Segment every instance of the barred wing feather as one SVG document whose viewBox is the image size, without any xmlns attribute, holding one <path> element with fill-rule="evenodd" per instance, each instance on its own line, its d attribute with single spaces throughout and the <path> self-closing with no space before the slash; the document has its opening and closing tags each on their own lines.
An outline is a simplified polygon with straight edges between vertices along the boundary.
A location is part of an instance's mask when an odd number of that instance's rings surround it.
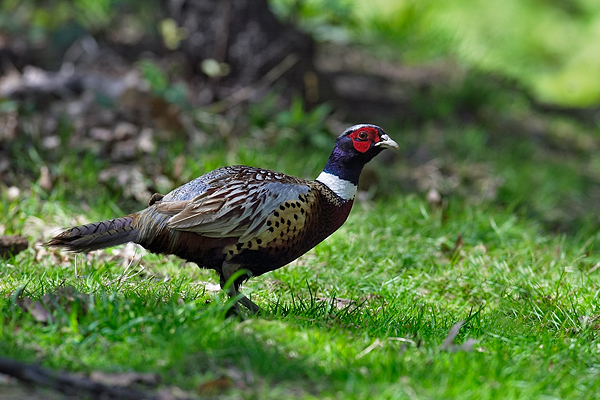
<svg viewBox="0 0 600 400">
<path fill-rule="evenodd" d="M 195 232 L 204 236 L 216 238 L 231 237 L 238 237 L 241 243 L 252 239 L 267 229 L 267 220 L 281 204 L 291 200 L 298 200 L 300 195 L 308 193 L 310 187 L 306 184 L 302 184 L 300 180 L 296 183 L 285 183 L 278 180 L 230 180 L 225 184 L 212 186 L 202 193 L 189 201 L 181 202 L 168 202 L 158 205 L 157 210 L 169 214 L 178 209 L 178 213 L 170 218 L 167 225 L 170 229 Z"/>
</svg>

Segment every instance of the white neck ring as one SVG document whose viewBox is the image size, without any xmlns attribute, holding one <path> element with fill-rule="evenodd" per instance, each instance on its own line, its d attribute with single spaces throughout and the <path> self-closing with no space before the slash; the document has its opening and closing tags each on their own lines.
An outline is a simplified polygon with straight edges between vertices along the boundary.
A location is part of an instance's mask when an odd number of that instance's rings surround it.
<svg viewBox="0 0 600 400">
<path fill-rule="evenodd" d="M 315 180 L 319 181 L 324 184 L 330 189 L 338 196 L 345 200 L 349 200 L 353 199 L 357 191 L 357 186 L 352 183 L 352 182 L 342 179 L 337 176 L 323 171 Z"/>
</svg>

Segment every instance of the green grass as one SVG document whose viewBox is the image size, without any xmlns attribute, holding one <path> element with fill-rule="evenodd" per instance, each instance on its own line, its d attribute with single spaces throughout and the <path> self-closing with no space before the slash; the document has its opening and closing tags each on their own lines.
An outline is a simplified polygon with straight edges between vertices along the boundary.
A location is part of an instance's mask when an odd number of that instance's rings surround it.
<svg viewBox="0 0 600 400">
<path fill-rule="evenodd" d="M 16 112 L 20 125 L 16 139 L 2 143 L 12 162 L 0 185 L 0 233 L 21 234 L 37 245 L 10 259 L 0 260 L 0 355 L 72 372 L 157 372 L 164 386 L 182 388 L 189 396 L 222 395 L 227 398 L 458 399 L 563 399 L 600 398 L 600 205 L 597 188 L 600 181 L 599 139 L 596 125 L 534 111 L 527 96 L 479 72 L 467 71 L 462 81 L 441 84 L 411 98 L 414 121 L 391 121 L 383 126 L 402 147 L 400 153 L 381 155 L 369 165 L 362 182 L 369 200 L 358 201 L 347 223 L 329 239 L 291 265 L 247 282 L 242 291 L 262 307 L 262 313 L 242 321 L 225 317 L 231 302 L 223 293 L 208 290 L 218 282 L 214 274 L 179 260 L 121 248 L 77 256 L 43 249 L 38 245 L 62 227 L 119 216 L 142 208 L 146 199 L 136 199 L 130 184 L 97 177 L 111 165 L 104 159 L 102 145 L 77 137 L 69 150 L 44 148 L 36 109 L 3 101 L 2 111 Z M 330 21 L 370 27 L 369 39 L 383 37 L 406 44 L 402 57 L 416 59 L 439 56 L 439 46 L 468 42 L 479 48 L 495 47 L 484 56 L 460 45 L 453 55 L 483 69 L 503 71 L 538 91 L 539 98 L 559 96 L 564 88 L 548 77 L 563 74 L 587 45 L 569 46 L 593 27 L 597 14 L 582 1 L 571 18 L 555 20 L 564 1 L 543 6 L 529 0 L 496 19 L 497 1 L 484 5 L 483 14 L 464 1 L 436 5 L 431 2 L 381 3 L 357 18 L 351 1 L 327 1 Z M 274 96 L 249 106 L 242 117 L 217 115 L 185 108 L 183 112 L 207 138 L 156 135 L 156 150 L 128 164 L 146 189 L 164 192 L 221 165 L 244 164 L 265 167 L 313 179 L 327 160 L 333 139 L 325 127 L 327 106 L 306 113 L 298 100 L 282 113 Z M 538 33 L 518 42 L 524 26 L 553 23 L 555 36 L 572 29 L 568 48 Z M 444 199 L 441 209 L 426 203 L 422 164 L 427 162 Z M 465 351 L 449 352 L 442 346 L 453 324 L 466 320 L 454 343 L 478 342 Z M 565 99 L 566 104 L 583 104 L 597 94 L 595 81 Z M 516 12 L 511 35 L 499 38 L 489 19 L 499 22 Z M 65 117 L 55 129 L 63 144 L 72 143 L 72 128 Z M 229 386 L 210 394 L 205 387 L 225 375 Z M 44 189 L 39 177 L 42 165 L 49 168 L 53 187 Z M 159 80 L 163 96 L 182 94 Z M 323 34 L 345 35 L 341 31 L 317 23 Z M 38 300 L 49 312 L 25 310 Z M 556 70 L 536 72 L 559 58 Z M 471 22 L 457 32 L 454 24 L 466 19 Z M 7 186 L 17 186 L 21 192 L 16 199 Z M 589 53 L 589 63 L 595 64 L 597 51 Z M 387 48 L 378 46 L 373 51 L 384 55 Z M 525 58 L 533 47 L 535 58 Z"/>
<path fill-rule="evenodd" d="M 596 2 L 589 0 L 562 1 L 516 0 L 455 0 L 447 1 L 425 0 L 419 1 L 377 0 L 373 1 L 329 0 L 271 0 L 272 8 L 281 16 L 292 19 L 319 39 L 346 42 L 362 42 L 377 54 L 407 62 L 436 62 L 445 57 L 451 57 L 462 64 L 478 70 L 489 71 L 514 79 L 529 90 L 539 101 L 573 107 L 594 106 L 600 99 L 600 80 L 596 71 L 600 65 L 600 52 L 594 44 L 598 41 L 600 16 Z"/>
<path fill-rule="evenodd" d="M 496 208 L 453 204 L 442 213 L 415 196 L 400 196 L 395 199 L 357 205 L 348 222 L 337 233 L 294 264 L 248 282 L 243 291 L 263 308 L 262 314 L 242 322 L 224 317 L 228 301 L 222 294 L 205 292 L 202 282 L 217 282 L 212 273 L 170 258 L 146 254 L 131 267 L 142 272 L 132 277 L 122 277 L 125 260 L 111 251 L 77 256 L 53 253 L 37 258 L 34 248 L 0 264 L 1 290 L 0 354 L 69 371 L 122 371 L 159 372 L 165 385 L 175 385 L 192 392 L 203 383 L 224 375 L 233 377 L 237 384 L 225 393 L 246 398 L 598 398 L 600 367 L 599 307 L 600 279 L 595 267 L 599 261 L 596 239 L 547 235 L 537 223 Z M 37 299 L 48 293 L 57 294 L 50 308 L 56 321 L 42 324 L 16 304 L 19 291 L 21 298 Z M 439 348 L 453 324 L 461 320 L 468 321 L 458 334 L 457 344 L 473 337 L 479 341 L 471 352 L 448 353 Z M 62 204 L 43 207 L 38 213 L 56 212 L 56 219 L 69 221 Z M 351 300 L 340 308 L 335 306 L 334 297 Z M 29 210 L 25 199 L 16 206 Z"/>
<path fill-rule="evenodd" d="M 0 229 L 7 234 L 20 233 L 39 244 L 9 260 L 0 260 L 0 355 L 57 369 L 78 372 L 157 372 L 164 386 L 181 388 L 188 394 L 210 395 L 206 388 L 225 375 L 231 384 L 216 393 L 233 398 L 345 398 L 370 399 L 505 398 L 509 399 L 600 398 L 600 239 L 593 195 L 599 171 L 594 153 L 597 134 L 571 120 L 536 115 L 529 110 L 486 107 L 503 118 L 486 118 L 483 110 L 473 122 L 458 122 L 440 101 L 432 119 L 421 128 L 385 126 L 403 151 L 380 156 L 370 164 L 363 183 L 371 200 L 358 201 L 347 223 L 330 238 L 290 266 L 250 280 L 242 289 L 264 311 L 243 321 L 225 318 L 231 302 L 223 293 L 207 290 L 218 283 L 215 274 L 172 257 L 115 249 L 78 256 L 40 249 L 39 245 L 60 227 L 123 215 L 144 206 L 115 179 L 99 182 L 98 175 L 109 166 L 92 146 L 72 148 L 68 154 L 43 149 L 35 135 L 25 131 L 9 147 L 16 167 L 8 180 L 19 187 L 20 195 L 14 199 L 6 187 L 0 187 Z M 311 179 L 324 165 L 333 139 L 325 130 L 323 109 L 305 115 L 296 105 L 282 114 L 267 101 L 248 110 L 249 127 L 245 136 L 232 137 L 231 122 L 199 111 L 195 122 L 213 135 L 208 142 L 157 139 L 157 151 L 135 159 L 145 186 L 164 191 L 224 164 L 245 164 L 271 168 Z M 413 169 L 410 153 L 425 146 L 440 173 L 445 204 L 441 209 L 426 203 L 424 192 L 409 190 Z M 478 340 L 468 351 L 448 352 L 442 346 L 453 324 L 466 320 L 454 343 Z M 530 134 L 519 119 L 541 118 L 546 129 L 542 137 Z M 39 300 L 52 315 L 46 323 L 25 308 Z M 52 188 L 42 189 L 38 176 L 40 164 L 48 166 L 53 178 Z M 497 195 L 487 198 L 480 193 L 487 181 L 500 179 Z M 175 173 L 178 157 L 182 157 L 182 174 Z M 66 124 L 61 132 L 66 142 L 70 133 Z"/>
</svg>

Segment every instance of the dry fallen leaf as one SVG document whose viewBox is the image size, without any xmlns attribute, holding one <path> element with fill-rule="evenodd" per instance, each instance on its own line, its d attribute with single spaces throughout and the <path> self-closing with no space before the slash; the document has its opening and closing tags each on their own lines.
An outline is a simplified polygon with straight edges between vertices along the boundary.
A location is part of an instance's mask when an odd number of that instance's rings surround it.
<svg viewBox="0 0 600 400">
<path fill-rule="evenodd" d="M 40 187 L 46 191 L 51 191 L 51 190 L 53 186 L 52 177 L 49 168 L 46 166 L 42 166 L 40 169 L 40 174 L 39 183 Z"/>
<path fill-rule="evenodd" d="M 213 379 L 202 384 L 198 388 L 198 393 L 204 396 L 208 396 L 215 395 L 219 394 L 233 387 L 235 383 L 232 379 L 226 376 L 222 376 L 215 379 Z"/>
<path fill-rule="evenodd" d="M 354 300 L 342 298 L 331 298 L 317 297 L 316 300 L 318 302 L 330 303 L 333 302 L 334 307 L 338 309 L 343 309 L 347 307 L 356 303 L 356 301 Z"/>
<path fill-rule="evenodd" d="M 434 189 L 436 188 L 431 188 L 427 193 L 426 198 L 427 202 L 432 206 L 440 206 L 442 203 L 442 197 L 438 190 Z"/>
<path fill-rule="evenodd" d="M 122 372 L 120 373 L 107 373 L 100 371 L 93 371 L 89 377 L 92 381 L 109 386 L 124 387 L 128 387 L 137 384 L 142 384 L 148 386 L 156 386 L 160 381 L 160 376 L 155 373 Z"/>
<path fill-rule="evenodd" d="M 58 308 L 68 315 L 73 311 L 73 307 L 77 307 L 77 313 L 83 314 L 87 313 L 89 297 L 81 293 L 78 293 L 76 289 L 70 286 L 57 287 L 54 292 L 45 294 L 38 300 L 34 300 L 30 298 L 17 298 L 16 303 L 23 311 L 30 313 L 35 320 L 42 323 L 55 322 L 56 320 L 54 313 Z"/>
<path fill-rule="evenodd" d="M 176 157 L 173 163 L 173 176 L 176 180 L 180 179 L 183 173 L 185 166 L 185 157 L 182 155 L 178 155 L 180 156 Z"/>
<path fill-rule="evenodd" d="M 194 285 L 203 286 L 205 291 L 211 293 L 220 293 L 222 289 L 220 285 L 205 281 L 199 281 L 192 284 Z"/>
<path fill-rule="evenodd" d="M 54 318 L 52 314 L 49 310 L 44 307 L 40 301 L 34 301 L 28 297 L 24 299 L 19 299 L 16 301 L 20 308 L 27 312 L 29 312 L 34 319 L 38 322 L 45 323 L 50 322 L 54 322 Z"/>
<path fill-rule="evenodd" d="M 468 352 L 473 351 L 475 344 L 479 342 L 475 339 L 469 338 L 463 343 L 459 345 L 454 344 L 454 341 L 465 321 L 460 321 L 453 325 L 444 341 L 440 347 L 442 351 L 455 352 L 460 352 L 458 351 Z"/>
</svg>

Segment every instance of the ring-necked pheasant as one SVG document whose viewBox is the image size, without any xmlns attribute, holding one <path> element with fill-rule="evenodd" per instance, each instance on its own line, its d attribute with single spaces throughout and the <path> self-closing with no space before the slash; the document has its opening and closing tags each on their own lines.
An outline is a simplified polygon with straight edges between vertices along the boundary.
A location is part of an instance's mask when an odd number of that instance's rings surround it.
<svg viewBox="0 0 600 400">
<path fill-rule="evenodd" d="M 379 126 L 363 124 L 351 127 L 338 137 L 332 153 L 323 171 L 314 182 L 268 170 L 245 166 L 232 166 L 219 168 L 175 189 L 166 195 L 154 194 L 150 200 L 148 207 L 134 214 L 110 220 L 74 227 L 63 232 L 51 239 L 46 245 L 63 247 L 71 251 L 86 252 L 134 241 L 153 253 L 174 254 L 199 266 L 216 270 L 223 288 L 230 277 L 243 268 L 248 272 L 238 277 L 228 288 L 229 296 L 237 296 L 240 284 L 252 275 L 257 276 L 279 268 L 294 260 L 328 237 L 344 223 L 352 206 L 360 174 L 365 164 L 386 148 L 398 148 L 397 144 Z M 239 301 L 253 313 L 259 310 L 258 306 L 243 295 Z"/>
</svg>

